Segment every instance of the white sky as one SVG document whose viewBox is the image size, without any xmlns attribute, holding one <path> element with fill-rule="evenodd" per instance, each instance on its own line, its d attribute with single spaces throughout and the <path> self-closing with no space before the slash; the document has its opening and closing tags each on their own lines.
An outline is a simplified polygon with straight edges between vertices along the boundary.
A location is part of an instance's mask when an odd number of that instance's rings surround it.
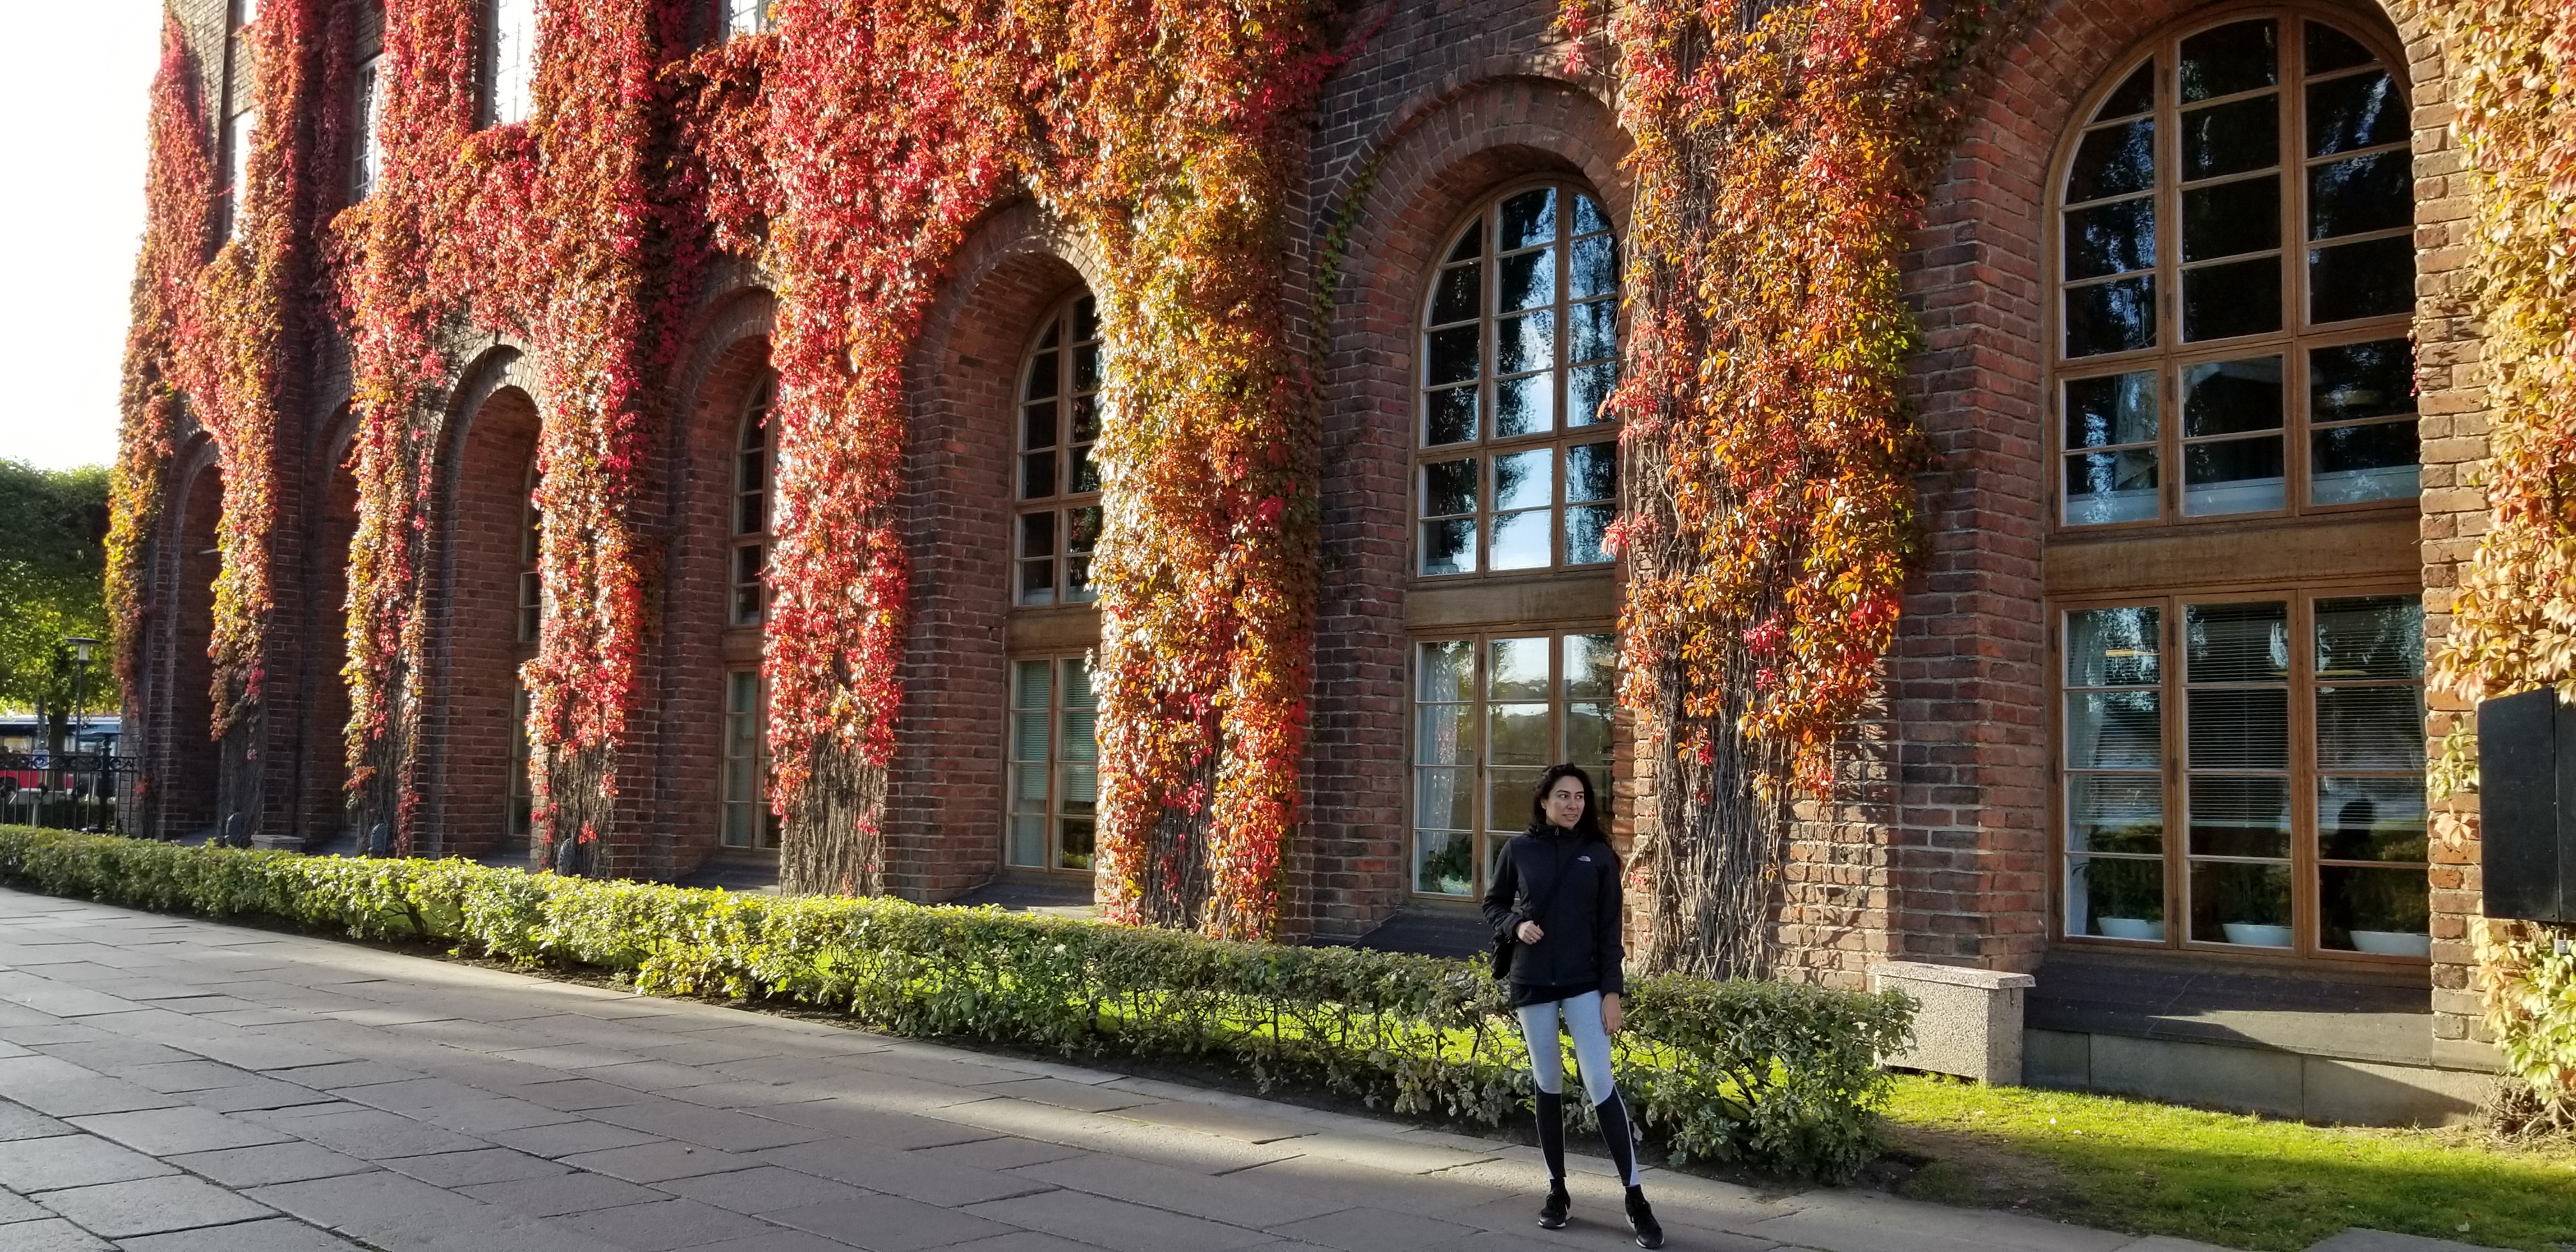
<svg viewBox="0 0 2576 1252">
<path fill-rule="evenodd" d="M 0 115 L 14 120 L 0 130 L 0 166 L 16 189 L 0 198 L 0 395 L 0 456 L 54 468 L 106 462 L 114 456 L 118 393 L 133 262 L 142 230 L 148 91 L 158 60 L 161 0 L 84 0 L 76 4 L 10 5 L 17 54 L 0 78 Z"/>
</svg>

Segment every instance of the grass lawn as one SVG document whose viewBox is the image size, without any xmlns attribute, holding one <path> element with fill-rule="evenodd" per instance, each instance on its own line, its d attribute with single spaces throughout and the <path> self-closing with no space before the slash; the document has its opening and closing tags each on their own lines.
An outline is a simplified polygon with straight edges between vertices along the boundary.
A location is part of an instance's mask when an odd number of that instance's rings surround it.
<svg viewBox="0 0 2576 1252">
<path fill-rule="evenodd" d="M 1899 1158 L 1918 1167 L 1896 1187 L 1913 1198 L 2018 1211 L 2141 1234 L 2166 1234 L 2260 1252 L 2295 1252 L 2346 1227 L 2355 1226 L 2539 1252 L 2576 1252 L 2576 1146 L 2563 1142 L 2535 1148 L 2503 1147 L 2479 1131 L 2329 1128 L 2096 1095 L 1984 1086 L 1928 1077 L 1900 1076 L 1888 1109 L 1891 1138 Z"/>
</svg>

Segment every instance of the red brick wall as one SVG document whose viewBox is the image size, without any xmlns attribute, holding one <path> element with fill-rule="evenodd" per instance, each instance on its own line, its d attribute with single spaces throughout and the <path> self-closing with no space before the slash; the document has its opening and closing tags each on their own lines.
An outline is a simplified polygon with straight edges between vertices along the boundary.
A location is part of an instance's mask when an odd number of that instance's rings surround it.
<svg viewBox="0 0 2576 1252">
<path fill-rule="evenodd" d="M 439 497 L 444 507 L 434 565 L 439 575 L 429 598 L 433 637 L 428 688 L 431 694 L 423 758 L 430 765 L 419 783 L 426 800 L 420 853 L 479 856 L 499 850 L 505 835 L 512 725 L 510 712 L 519 664 L 535 650 L 518 639 L 518 587 L 528 468 L 536 447 L 538 416 L 534 400 L 514 379 L 469 402 L 449 439 Z"/>
</svg>

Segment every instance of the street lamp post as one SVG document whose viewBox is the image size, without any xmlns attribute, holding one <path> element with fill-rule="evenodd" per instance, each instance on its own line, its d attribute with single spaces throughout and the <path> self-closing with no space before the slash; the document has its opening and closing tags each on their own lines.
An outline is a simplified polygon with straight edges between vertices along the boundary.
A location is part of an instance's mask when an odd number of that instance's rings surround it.
<svg viewBox="0 0 2576 1252">
<path fill-rule="evenodd" d="M 73 636 L 64 638 L 63 644 L 72 649 L 76 665 L 75 676 L 75 704 L 71 750 L 74 755 L 79 754 L 82 736 L 85 729 L 85 695 L 86 673 L 98 641 L 89 637 Z M 106 776 L 102 768 L 93 771 L 90 800 L 94 803 L 97 798 L 96 792 Z"/>
</svg>

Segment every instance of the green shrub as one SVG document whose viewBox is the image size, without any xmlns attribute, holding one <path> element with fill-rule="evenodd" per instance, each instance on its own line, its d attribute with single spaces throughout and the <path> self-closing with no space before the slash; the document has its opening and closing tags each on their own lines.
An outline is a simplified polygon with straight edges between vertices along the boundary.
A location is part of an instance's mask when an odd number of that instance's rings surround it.
<svg viewBox="0 0 2576 1252">
<path fill-rule="evenodd" d="M 1494 1126 L 1516 1118 L 1531 1092 L 1524 1049 L 1500 988 L 1472 963 L 1350 949 L 1218 942 L 1184 934 L 884 899 L 761 896 L 490 869 L 469 862 L 311 857 L 0 827 L 0 880 L 46 892 L 159 910 L 278 920 L 366 939 L 421 938 L 512 960 L 618 971 L 644 993 L 739 997 L 820 1006 L 892 1034 L 974 1040 L 1072 1055 L 1168 1058 L 1242 1068 L 1264 1089 L 1281 1083 L 1332 1091 L 1380 1107 Z M 1899 994 L 1864 995 L 1789 984 L 1652 977 L 1631 981 L 1619 1061 L 1641 1124 L 1676 1157 L 1740 1162 L 1774 1173 L 1845 1182 L 1875 1154 L 1877 1110 L 1889 1088 L 1875 1058 L 1904 1043 L 1913 1009 Z"/>
</svg>

